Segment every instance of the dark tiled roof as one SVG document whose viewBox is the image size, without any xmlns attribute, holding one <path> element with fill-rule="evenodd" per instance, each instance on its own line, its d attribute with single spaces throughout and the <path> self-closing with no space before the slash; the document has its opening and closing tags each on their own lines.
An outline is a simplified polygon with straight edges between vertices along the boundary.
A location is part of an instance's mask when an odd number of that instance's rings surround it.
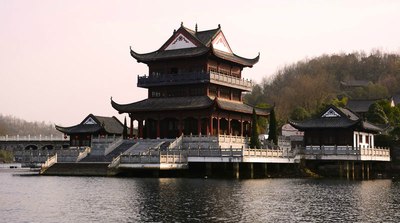
<svg viewBox="0 0 400 223">
<path fill-rule="evenodd" d="M 172 59 L 184 57 L 194 57 L 203 55 L 209 52 L 209 48 L 205 47 L 194 47 L 192 48 L 188 48 L 172 50 L 155 51 L 150 53 L 143 54 L 139 54 L 131 50 L 131 56 L 135 58 L 139 62 L 145 62 L 161 60 L 166 59 Z"/>
<path fill-rule="evenodd" d="M 123 124 L 115 117 L 109 117 L 97 116 L 90 114 L 79 124 L 74 126 L 68 127 L 63 127 L 55 125 L 57 130 L 66 134 L 75 134 L 84 133 L 93 134 L 103 130 L 109 134 L 122 134 L 123 130 Z M 96 123 L 97 124 L 84 124 L 84 123 L 88 118 L 92 118 Z"/>
<path fill-rule="evenodd" d="M 91 134 L 99 132 L 102 128 L 98 125 L 87 125 L 79 124 L 74 126 L 68 127 L 55 126 L 57 130 L 65 134 L 75 134 L 86 133 Z"/>
<path fill-rule="evenodd" d="M 369 107 L 377 100 L 349 100 L 346 106 L 349 109 L 354 112 L 359 113 L 366 113 L 369 109 Z"/>
<path fill-rule="evenodd" d="M 203 55 L 209 52 L 214 54 L 216 57 L 236 63 L 241 65 L 250 67 L 257 63 L 259 59 L 259 54 L 256 58 L 250 59 L 241 57 L 233 53 L 232 54 L 219 51 L 215 50 L 212 50 L 212 45 L 211 43 L 216 36 L 221 32 L 221 28 L 196 32 L 181 25 L 177 32 L 181 30 L 189 35 L 201 45 L 201 46 L 182 49 L 167 50 L 163 50 L 163 47 L 156 51 L 149 53 L 141 54 L 137 53 L 131 49 L 131 56 L 135 58 L 139 62 L 143 62 L 143 63 L 160 60 L 174 59 L 178 58 L 189 57 L 194 57 Z M 174 33 L 169 40 L 176 34 Z M 162 45 L 164 46 L 168 41 Z"/>
<path fill-rule="evenodd" d="M 232 101 L 221 99 L 217 99 L 217 104 L 219 108 L 224 110 L 233 111 L 250 114 L 252 114 L 253 110 L 253 107 L 249 105 L 239 102 Z M 255 110 L 257 115 L 260 115 L 265 116 L 269 115 L 269 110 L 256 108 Z"/>
<path fill-rule="evenodd" d="M 260 55 L 252 59 L 245 58 L 238 56 L 235 54 L 230 54 L 219 50 L 213 49 L 213 54 L 218 57 L 222 59 L 223 59 L 247 66 L 251 67 L 252 66 L 259 61 L 259 59 Z"/>
<path fill-rule="evenodd" d="M 292 126 L 298 129 L 303 131 L 307 129 L 335 128 L 351 128 L 370 131 L 374 132 L 378 132 L 382 131 L 382 129 L 368 122 L 361 120 L 356 114 L 349 110 L 344 108 L 338 108 L 332 105 L 323 111 L 319 117 L 314 118 L 299 122 L 291 120 L 289 122 Z M 323 113 L 324 114 L 332 109 L 340 116 L 330 117 L 323 117 Z"/>
<path fill-rule="evenodd" d="M 182 97 L 160 98 L 150 98 L 140 101 L 128 104 L 119 104 L 111 100 L 112 107 L 121 113 L 154 111 L 179 110 L 198 109 L 210 107 L 214 102 L 207 96 L 197 96 L 195 97 Z"/>
<path fill-rule="evenodd" d="M 355 121 L 359 120 L 359 116 L 350 110 L 345 108 L 335 107 L 339 110 L 346 116 L 351 120 Z"/>
<path fill-rule="evenodd" d="M 161 111 L 182 110 L 187 110 L 208 108 L 216 104 L 220 109 L 225 110 L 238 112 L 243 113 L 252 114 L 253 107 L 250 106 L 241 102 L 238 102 L 221 99 L 217 99 L 213 100 L 207 96 L 197 96 L 195 97 L 182 97 L 160 98 L 150 98 L 140 101 L 128 104 L 119 104 L 111 100 L 112 107 L 120 113 L 139 112 Z M 269 110 L 256 108 L 256 113 L 259 115 L 265 116 L 269 114 Z"/>
<path fill-rule="evenodd" d="M 210 30 L 202 31 L 195 33 L 195 35 L 199 41 L 203 43 L 206 46 L 210 46 L 212 40 L 220 30 L 220 28 L 218 28 Z"/>
<path fill-rule="evenodd" d="M 105 131 L 111 134 L 122 134 L 123 130 L 123 124 L 115 117 L 109 117 L 95 116 L 95 117 L 101 124 L 104 127 Z"/>
</svg>

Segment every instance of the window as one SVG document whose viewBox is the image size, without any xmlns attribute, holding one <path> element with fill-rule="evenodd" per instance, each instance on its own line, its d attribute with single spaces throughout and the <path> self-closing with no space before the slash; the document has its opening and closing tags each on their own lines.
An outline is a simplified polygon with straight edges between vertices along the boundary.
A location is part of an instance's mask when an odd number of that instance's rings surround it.
<svg viewBox="0 0 400 223">
<path fill-rule="evenodd" d="M 151 97 L 156 98 L 156 97 L 160 97 L 161 95 L 159 91 L 152 91 L 151 93 Z"/>
<path fill-rule="evenodd" d="M 217 87 L 215 85 L 211 85 L 210 87 L 209 85 L 209 96 L 213 96 L 216 97 L 217 95 Z"/>
<path fill-rule="evenodd" d="M 227 88 L 220 88 L 220 96 L 221 98 L 230 99 L 230 90 Z"/>
</svg>

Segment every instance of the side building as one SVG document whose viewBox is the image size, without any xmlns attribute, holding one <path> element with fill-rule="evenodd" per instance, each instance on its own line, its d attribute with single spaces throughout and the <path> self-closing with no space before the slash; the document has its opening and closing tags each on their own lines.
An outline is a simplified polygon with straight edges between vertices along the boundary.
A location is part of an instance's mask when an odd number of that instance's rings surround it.
<svg viewBox="0 0 400 223">
<path fill-rule="evenodd" d="M 96 116 L 90 113 L 82 122 L 74 126 L 64 127 L 56 125 L 56 129 L 61 132 L 70 137 L 70 146 L 91 146 L 92 139 L 93 137 L 102 138 L 114 136 L 122 136 L 124 126 L 115 116 L 111 117 Z"/>
<path fill-rule="evenodd" d="M 128 113 L 133 127 L 133 121 L 138 121 L 138 138 L 174 138 L 181 135 L 220 135 L 249 136 L 251 129 L 251 118 L 253 107 L 244 103 L 242 99 L 242 93 L 251 91 L 253 83 L 242 78 L 242 72 L 244 68 L 251 67 L 259 61 L 259 55 L 252 59 L 241 57 L 233 53 L 220 27 L 210 30 L 202 31 L 192 30 L 181 25 L 179 29 L 174 31 L 171 37 L 156 51 L 143 54 L 139 54 L 131 49 L 131 55 L 137 62 L 146 64 L 149 68 L 148 75 L 138 76 L 137 86 L 148 89 L 148 98 L 141 101 L 125 104 L 120 104 L 111 99 L 112 107 L 120 113 Z M 257 115 L 265 117 L 269 116 L 269 111 L 264 109 L 256 109 Z"/>
<path fill-rule="evenodd" d="M 374 135 L 380 133 L 382 129 L 366 121 L 365 121 L 353 112 L 344 108 L 339 108 L 332 105 L 326 108 L 318 117 L 300 122 L 292 121 L 289 122 L 292 126 L 301 131 L 304 131 L 304 147 L 307 149 L 339 149 L 348 149 L 355 150 L 375 148 L 374 141 Z"/>
</svg>

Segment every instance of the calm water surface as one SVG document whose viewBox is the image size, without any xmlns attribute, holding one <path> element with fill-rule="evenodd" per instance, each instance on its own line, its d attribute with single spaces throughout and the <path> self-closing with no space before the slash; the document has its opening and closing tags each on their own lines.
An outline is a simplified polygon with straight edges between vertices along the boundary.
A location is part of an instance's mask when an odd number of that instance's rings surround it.
<svg viewBox="0 0 400 223">
<path fill-rule="evenodd" d="M 295 179 L 226 180 L 206 179 L 152 179 L 130 178 L 20 176 L 14 174 L 22 173 L 17 170 L 12 170 L 0 167 L 0 222 L 350 222 L 400 222 L 400 182 L 393 182 L 389 180 L 357 181 Z"/>
</svg>

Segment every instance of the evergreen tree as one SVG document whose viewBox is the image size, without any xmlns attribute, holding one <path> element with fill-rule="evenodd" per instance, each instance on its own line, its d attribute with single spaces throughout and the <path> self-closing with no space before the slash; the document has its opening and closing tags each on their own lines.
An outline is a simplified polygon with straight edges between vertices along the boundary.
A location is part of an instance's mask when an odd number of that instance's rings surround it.
<svg viewBox="0 0 400 223">
<path fill-rule="evenodd" d="M 291 112 L 290 117 L 292 120 L 301 121 L 302 121 L 309 118 L 311 116 L 307 110 L 306 110 L 302 107 L 299 106 L 297 107 Z"/>
<path fill-rule="evenodd" d="M 124 119 L 123 135 L 123 139 L 127 139 L 128 138 L 128 134 L 127 127 L 126 116 Z"/>
<path fill-rule="evenodd" d="M 252 129 L 250 141 L 250 147 L 253 148 L 257 148 L 257 149 L 261 148 L 261 145 L 258 137 L 259 133 L 258 134 L 257 118 L 256 113 L 254 108 L 253 107 L 252 122 Z"/>
<path fill-rule="evenodd" d="M 380 104 L 376 102 L 370 106 L 368 111 L 366 115 L 367 120 L 375 124 L 387 124 L 388 122 L 388 118 L 384 111 L 384 110 Z"/>
<path fill-rule="evenodd" d="M 273 142 L 276 146 L 278 141 L 277 136 L 277 122 L 274 109 L 273 107 L 270 113 L 269 130 L 268 140 Z"/>
</svg>

